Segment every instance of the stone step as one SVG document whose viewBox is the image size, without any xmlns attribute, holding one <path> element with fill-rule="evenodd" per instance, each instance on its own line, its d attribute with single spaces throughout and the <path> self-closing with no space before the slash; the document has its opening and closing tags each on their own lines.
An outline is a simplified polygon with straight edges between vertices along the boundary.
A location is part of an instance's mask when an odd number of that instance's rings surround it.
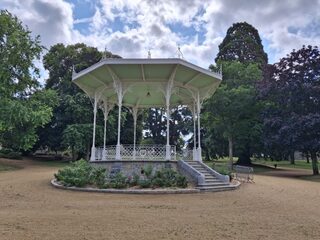
<svg viewBox="0 0 320 240">
<path fill-rule="evenodd" d="M 216 179 L 210 179 L 206 178 L 205 181 L 207 183 L 217 183 L 222 182 L 220 180 Z"/>
<path fill-rule="evenodd" d="M 218 182 L 216 183 L 210 183 L 198 184 L 197 187 L 208 187 L 223 186 L 228 186 L 231 184 L 222 182 Z"/>
<path fill-rule="evenodd" d="M 198 189 L 202 192 L 214 192 L 223 191 L 234 190 L 237 188 L 233 186 L 217 186 L 215 187 L 195 187 Z"/>
<path fill-rule="evenodd" d="M 205 173 L 206 174 L 203 174 L 206 179 L 207 177 L 210 178 L 219 179 L 217 178 L 213 175 Z"/>
</svg>

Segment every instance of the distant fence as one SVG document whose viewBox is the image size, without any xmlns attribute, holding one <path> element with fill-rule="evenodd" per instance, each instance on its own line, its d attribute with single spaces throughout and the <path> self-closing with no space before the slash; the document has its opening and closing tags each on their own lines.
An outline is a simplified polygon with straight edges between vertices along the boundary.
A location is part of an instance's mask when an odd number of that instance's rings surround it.
<svg viewBox="0 0 320 240">
<path fill-rule="evenodd" d="M 236 166 L 233 166 L 234 174 L 234 178 L 241 181 L 252 182 L 253 180 L 253 176 L 254 172 L 252 167 L 242 166 L 238 165 L 234 165 Z"/>
</svg>

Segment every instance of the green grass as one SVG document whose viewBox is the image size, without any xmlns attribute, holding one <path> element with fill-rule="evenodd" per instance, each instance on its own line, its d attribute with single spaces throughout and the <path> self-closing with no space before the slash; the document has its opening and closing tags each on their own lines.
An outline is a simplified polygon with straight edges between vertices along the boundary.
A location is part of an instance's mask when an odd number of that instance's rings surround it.
<svg viewBox="0 0 320 240">
<path fill-rule="evenodd" d="M 299 179 L 308 180 L 306 181 L 320 182 L 320 175 L 312 175 L 308 176 L 303 176 L 299 177 Z"/>
<path fill-rule="evenodd" d="M 306 160 L 296 160 L 294 166 L 292 163 L 291 165 L 289 161 L 278 161 L 264 160 L 261 159 L 257 160 L 252 160 L 252 166 L 254 170 L 254 173 L 258 174 L 274 170 L 275 168 L 274 164 L 277 164 L 277 169 L 282 168 L 300 169 L 307 170 L 312 170 L 312 166 L 311 162 L 307 164 Z M 204 161 L 204 163 L 211 167 L 220 173 L 226 174 L 228 171 L 229 158 L 219 158 L 219 159 L 212 161 Z M 235 159 L 234 157 L 234 164 L 237 160 L 236 157 Z"/>
<path fill-rule="evenodd" d="M 8 171 L 18 169 L 18 167 L 13 167 L 15 166 L 8 165 L 1 163 L 0 164 L 0 172 L 3 171 Z"/>
<path fill-rule="evenodd" d="M 276 163 L 278 169 L 279 168 L 284 168 L 301 169 L 305 169 L 310 170 L 312 169 L 312 165 L 311 162 L 309 163 L 306 162 L 306 160 L 297 160 L 296 159 L 295 164 L 290 164 L 290 162 L 288 161 L 280 161 L 260 160 L 257 160 L 252 162 L 252 163 L 257 164 L 268 166 L 273 168 L 276 166 L 274 166 Z"/>
<path fill-rule="evenodd" d="M 38 163 L 44 166 L 52 167 L 56 167 L 61 168 L 66 166 L 70 163 L 68 162 L 55 161 L 51 160 L 36 160 Z"/>
</svg>

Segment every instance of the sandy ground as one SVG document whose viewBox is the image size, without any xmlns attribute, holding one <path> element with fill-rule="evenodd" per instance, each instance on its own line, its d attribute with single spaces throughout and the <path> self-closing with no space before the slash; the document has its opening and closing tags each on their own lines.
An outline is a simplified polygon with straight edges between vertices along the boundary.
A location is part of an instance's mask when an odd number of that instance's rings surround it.
<svg viewBox="0 0 320 240">
<path fill-rule="evenodd" d="M 255 183 L 243 184 L 238 190 L 226 192 L 180 195 L 128 195 L 76 192 L 54 189 L 49 182 L 57 168 L 44 166 L 32 161 L 18 161 L 24 168 L 19 170 L 0 172 L 0 240 L 13 239 L 33 240 L 58 239 L 127 239 L 232 239 L 320 239 L 320 184 L 299 179 L 268 176 L 255 176 Z M 1 163 L 7 160 L 0 159 Z"/>
</svg>

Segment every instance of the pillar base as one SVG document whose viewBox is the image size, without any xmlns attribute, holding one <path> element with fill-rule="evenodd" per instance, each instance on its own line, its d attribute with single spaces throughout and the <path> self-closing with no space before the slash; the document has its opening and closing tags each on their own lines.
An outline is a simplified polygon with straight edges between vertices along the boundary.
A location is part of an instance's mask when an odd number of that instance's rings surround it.
<svg viewBox="0 0 320 240">
<path fill-rule="evenodd" d="M 121 160 L 121 145 L 116 145 L 116 160 Z"/>
<path fill-rule="evenodd" d="M 198 161 L 198 156 L 197 149 L 195 148 L 193 148 L 193 159 L 194 161 Z"/>
<path fill-rule="evenodd" d="M 102 151 L 102 159 L 103 161 L 107 160 L 107 153 L 105 147 Z"/>
<path fill-rule="evenodd" d="M 166 145 L 166 160 L 171 160 L 171 146 L 170 145 Z"/>
<path fill-rule="evenodd" d="M 200 147 L 197 149 L 198 157 L 197 161 L 203 162 L 202 161 L 202 151 Z"/>
<path fill-rule="evenodd" d="M 133 153 L 133 160 L 136 160 L 136 150 L 134 148 Z"/>
<path fill-rule="evenodd" d="M 96 148 L 93 146 L 92 145 L 91 152 L 90 161 L 95 161 L 96 159 Z"/>
</svg>

